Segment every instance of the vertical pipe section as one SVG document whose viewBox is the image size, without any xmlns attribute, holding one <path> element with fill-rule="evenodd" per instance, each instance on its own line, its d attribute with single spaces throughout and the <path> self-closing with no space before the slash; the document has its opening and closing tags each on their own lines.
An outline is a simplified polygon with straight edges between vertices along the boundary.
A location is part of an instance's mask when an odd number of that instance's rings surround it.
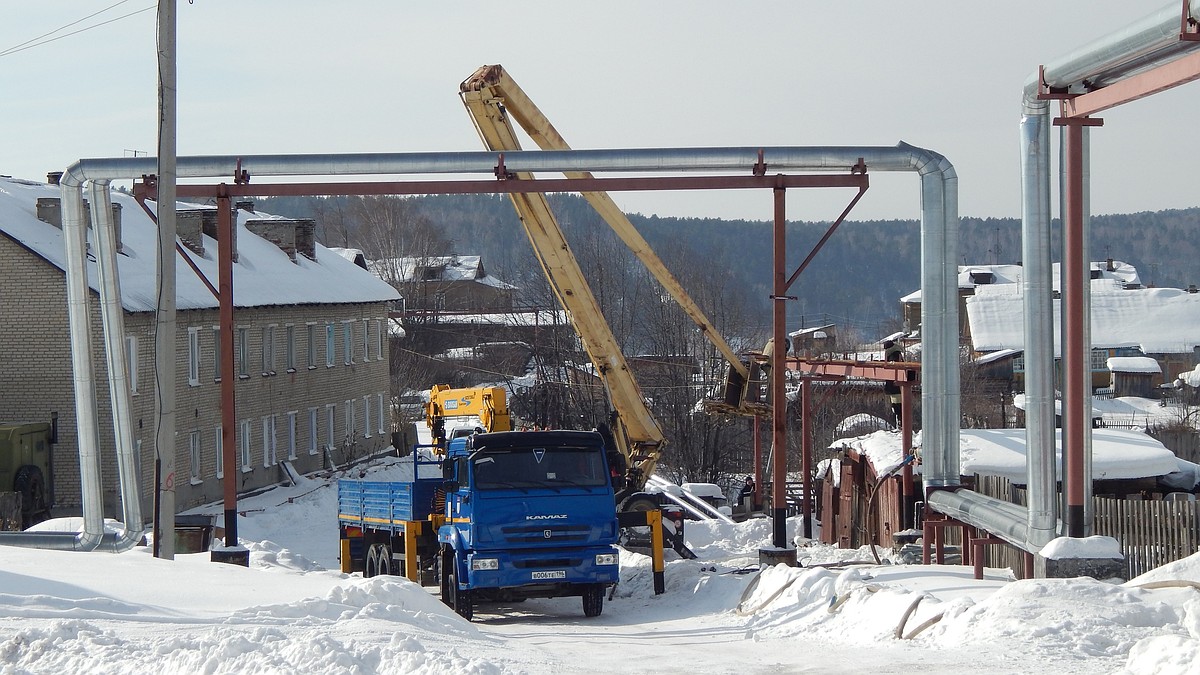
<svg viewBox="0 0 1200 675">
<path fill-rule="evenodd" d="M 779 549 L 788 548 L 786 529 L 787 506 L 786 501 L 786 420 L 787 403 L 784 382 L 786 357 L 785 336 L 786 314 L 786 232 L 786 211 L 785 188 L 774 188 L 773 258 L 773 333 L 774 346 L 771 357 L 772 419 L 772 507 L 773 529 L 772 545 Z"/>
<path fill-rule="evenodd" d="M 155 338 L 155 376 L 156 410 L 155 448 L 162 467 L 159 494 L 160 517 L 155 544 L 159 558 L 174 559 L 175 469 L 176 448 L 175 427 L 176 340 L 176 106 L 176 0 L 160 0 L 158 10 L 159 127 L 158 148 L 158 291 Z"/>
<path fill-rule="evenodd" d="M 1063 413 L 1066 508 L 1065 516 L 1068 537 L 1084 537 L 1083 516 L 1083 437 L 1087 432 L 1084 411 L 1080 405 L 1083 397 L 1083 373 L 1088 371 L 1082 321 L 1083 315 L 1081 304 L 1083 281 L 1086 274 L 1085 244 L 1082 240 L 1082 145 L 1083 127 L 1078 121 L 1067 121 L 1065 129 L 1066 178 L 1063 263 L 1060 278 L 1062 294 L 1064 332 L 1062 341 L 1064 394 Z"/>
<path fill-rule="evenodd" d="M 89 185 L 93 230 L 97 241 L 96 252 L 97 268 L 100 279 L 99 292 L 116 452 L 118 475 L 123 509 L 124 533 L 113 545 L 121 551 L 130 548 L 139 541 L 143 532 L 143 521 L 139 478 L 136 471 L 137 461 L 133 440 L 130 388 L 128 382 L 129 370 L 125 345 L 124 315 L 122 306 L 117 264 L 117 249 L 118 245 L 112 213 L 112 205 L 108 181 L 93 181 Z"/>
<path fill-rule="evenodd" d="M 104 533 L 97 410 L 89 303 L 88 267 L 86 258 L 87 240 L 82 191 L 82 185 L 63 181 L 60 186 L 66 270 L 66 282 L 69 328 L 72 358 L 77 437 L 81 479 L 81 494 L 84 530 L 78 537 L 80 549 L 91 550 L 98 546 Z"/>
<path fill-rule="evenodd" d="M 1049 158 L 1050 136 L 1049 103 L 1036 98 L 1038 82 L 1036 78 L 1027 85 L 1020 130 L 1022 185 L 1022 241 L 1024 324 L 1026 419 L 1026 438 L 1028 457 L 1028 531 L 1031 543 L 1042 547 L 1056 536 L 1057 510 L 1055 500 L 1056 485 L 1053 380 L 1053 312 L 1052 297 Z"/>
</svg>

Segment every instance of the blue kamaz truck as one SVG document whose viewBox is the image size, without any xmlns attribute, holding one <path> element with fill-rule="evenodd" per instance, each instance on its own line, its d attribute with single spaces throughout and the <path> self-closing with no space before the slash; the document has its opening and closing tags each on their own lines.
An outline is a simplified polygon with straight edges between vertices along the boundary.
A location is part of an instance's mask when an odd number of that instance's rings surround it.
<svg viewBox="0 0 1200 675">
<path fill-rule="evenodd" d="M 442 600 L 469 621 L 476 602 L 581 596 L 585 617 L 601 615 L 606 590 L 618 581 L 618 524 L 612 485 L 601 434 L 581 431 L 512 431 L 476 434 L 449 441 L 444 459 L 428 463 L 415 460 L 412 480 L 383 482 L 339 480 L 339 519 L 342 570 L 346 572 L 362 571 L 365 576 L 400 574 L 426 585 L 439 584 Z"/>
</svg>

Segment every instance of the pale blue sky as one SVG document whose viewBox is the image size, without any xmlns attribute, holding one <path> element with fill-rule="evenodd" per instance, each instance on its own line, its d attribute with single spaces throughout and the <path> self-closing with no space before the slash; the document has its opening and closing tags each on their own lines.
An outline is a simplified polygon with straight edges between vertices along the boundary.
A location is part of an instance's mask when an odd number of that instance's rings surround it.
<svg viewBox="0 0 1200 675">
<path fill-rule="evenodd" d="M 575 148 L 776 145 L 893 145 L 900 140 L 940 152 L 954 164 L 960 177 L 960 213 L 965 216 L 1016 216 L 1020 213 L 1018 131 L 1021 85 L 1037 66 L 1164 6 L 1163 0 L 937 2 L 633 2 L 353 2 L 196 0 L 179 3 L 179 154 L 220 154 L 445 151 L 480 150 L 479 141 L 457 97 L 457 84 L 484 63 L 502 63 Z M 50 44 L 0 57 L 0 174 L 36 179 L 84 157 L 107 157 L 156 148 L 155 13 L 151 10 Z M 1111 213 L 1197 206 L 1189 141 L 1200 92 L 1196 83 L 1108 113 L 1092 140 L 1093 212 Z M 771 218 L 771 197 L 765 193 L 617 194 L 625 210 L 664 215 Z M 115 3 L 117 1 L 0 2 L 0 52 Z M 920 212 L 916 178 L 912 175 L 872 174 L 872 187 L 851 219 L 914 218 Z M 851 195 L 842 190 L 791 191 L 788 217 L 806 220 L 833 219 Z M 154 0 L 130 0 L 73 29 L 152 6 Z"/>
</svg>

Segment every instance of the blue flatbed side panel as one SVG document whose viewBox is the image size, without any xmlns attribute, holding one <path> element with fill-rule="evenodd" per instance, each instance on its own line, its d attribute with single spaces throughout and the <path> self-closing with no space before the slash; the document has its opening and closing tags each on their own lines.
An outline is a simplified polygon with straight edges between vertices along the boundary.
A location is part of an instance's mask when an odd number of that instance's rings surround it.
<svg viewBox="0 0 1200 675">
<path fill-rule="evenodd" d="M 385 529 L 402 528 L 405 521 L 427 520 L 433 510 L 435 493 L 444 482 L 440 478 L 396 482 L 345 480 L 338 480 L 339 524 L 375 529 Z"/>
</svg>

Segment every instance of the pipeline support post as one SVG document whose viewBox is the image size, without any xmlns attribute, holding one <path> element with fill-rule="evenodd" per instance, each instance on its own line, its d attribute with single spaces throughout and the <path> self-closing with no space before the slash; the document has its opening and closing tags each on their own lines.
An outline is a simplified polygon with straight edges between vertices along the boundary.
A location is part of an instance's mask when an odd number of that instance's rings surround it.
<svg viewBox="0 0 1200 675">
<path fill-rule="evenodd" d="M 779 551 L 791 548 L 786 531 L 787 504 L 786 495 L 786 416 L 787 404 L 784 382 L 786 363 L 785 333 L 786 319 L 786 280 L 784 276 L 786 260 L 786 190 L 782 186 L 773 189 L 774 205 L 773 244 L 773 334 L 774 348 L 771 357 L 771 372 L 770 377 L 772 417 L 772 546 Z"/>
</svg>

